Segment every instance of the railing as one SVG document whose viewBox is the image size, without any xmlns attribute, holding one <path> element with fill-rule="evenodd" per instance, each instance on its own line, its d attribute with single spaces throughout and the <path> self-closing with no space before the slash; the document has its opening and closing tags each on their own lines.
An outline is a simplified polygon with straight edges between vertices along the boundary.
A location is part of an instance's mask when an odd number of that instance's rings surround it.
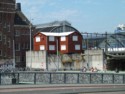
<svg viewBox="0 0 125 94">
<path fill-rule="evenodd" d="M 125 84 L 125 74 L 123 73 L 91 73 L 75 72 L 17 72 L 13 73 L 0 73 L 0 85 L 4 85 L 17 84 Z"/>
</svg>

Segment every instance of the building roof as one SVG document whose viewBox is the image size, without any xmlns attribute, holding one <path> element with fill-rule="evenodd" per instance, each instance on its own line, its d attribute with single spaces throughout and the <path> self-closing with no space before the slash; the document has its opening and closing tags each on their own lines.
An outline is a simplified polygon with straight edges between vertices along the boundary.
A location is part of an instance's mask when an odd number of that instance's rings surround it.
<svg viewBox="0 0 125 94">
<path fill-rule="evenodd" d="M 50 32 L 54 29 L 58 27 L 55 26 L 53 27 L 49 27 L 41 28 L 37 29 L 37 31 L 42 32 Z"/>
<path fill-rule="evenodd" d="M 70 32 L 63 32 L 59 33 L 53 32 L 39 32 L 47 36 L 67 36 L 73 33 L 74 31 Z"/>
<path fill-rule="evenodd" d="M 107 36 L 107 39 L 103 40 L 102 44 L 101 42 L 99 46 L 101 47 L 99 48 L 105 48 L 106 43 L 108 48 L 125 48 L 125 31 L 124 33 L 122 32 L 120 33 L 111 34 L 110 36 Z M 121 50 L 122 49 L 120 49 L 120 50 Z"/>
<path fill-rule="evenodd" d="M 53 22 L 42 24 L 40 24 L 36 25 L 37 30 L 39 28 L 45 28 L 58 26 L 66 25 L 71 26 L 71 24 L 67 21 L 53 21 Z"/>
<path fill-rule="evenodd" d="M 17 11 L 15 15 L 14 24 L 17 25 L 28 25 L 26 19 L 22 14 L 21 12 Z"/>
<path fill-rule="evenodd" d="M 17 6 L 14 20 L 14 24 L 17 25 L 27 25 L 31 24 L 32 25 L 31 23 L 21 10 L 21 4 L 19 3 L 17 3 Z"/>
</svg>

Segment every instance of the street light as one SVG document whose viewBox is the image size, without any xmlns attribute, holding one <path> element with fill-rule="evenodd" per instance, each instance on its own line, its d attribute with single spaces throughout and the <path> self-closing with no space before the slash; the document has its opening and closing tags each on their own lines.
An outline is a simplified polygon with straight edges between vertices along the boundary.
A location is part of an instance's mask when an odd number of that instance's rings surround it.
<svg viewBox="0 0 125 94">
<path fill-rule="evenodd" d="M 56 41 L 57 43 L 56 42 L 57 45 L 57 72 L 59 69 L 59 58 L 58 47 L 58 36 Z"/>
<path fill-rule="evenodd" d="M 30 60 L 31 64 L 30 62 L 30 71 L 32 68 L 32 56 L 31 49 L 32 51 L 31 46 L 32 46 L 31 41 L 31 34 L 32 28 L 31 23 L 30 21 L 29 27 L 30 33 L 29 38 L 30 36 L 30 56 L 31 54 Z"/>
</svg>

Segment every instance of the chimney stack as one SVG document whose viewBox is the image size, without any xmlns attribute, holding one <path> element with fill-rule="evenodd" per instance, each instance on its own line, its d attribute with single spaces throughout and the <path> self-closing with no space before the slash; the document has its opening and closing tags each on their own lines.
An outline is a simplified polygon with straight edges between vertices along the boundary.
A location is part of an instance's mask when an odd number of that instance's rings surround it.
<svg viewBox="0 0 125 94">
<path fill-rule="evenodd" d="M 21 11 L 21 3 L 16 3 L 16 9 L 17 11 Z"/>
</svg>

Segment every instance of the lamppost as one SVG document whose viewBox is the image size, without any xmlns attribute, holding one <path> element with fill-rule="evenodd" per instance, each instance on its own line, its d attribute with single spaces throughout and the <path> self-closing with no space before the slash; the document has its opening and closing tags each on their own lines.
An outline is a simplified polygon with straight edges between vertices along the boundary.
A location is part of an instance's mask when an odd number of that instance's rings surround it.
<svg viewBox="0 0 125 94">
<path fill-rule="evenodd" d="M 56 41 L 57 43 L 56 42 L 57 45 L 57 72 L 59 69 L 59 58 L 58 47 L 58 36 Z"/>
<path fill-rule="evenodd" d="M 87 67 L 89 70 L 89 49 L 88 36 L 88 32 L 87 34 Z"/>
<path fill-rule="evenodd" d="M 29 31 L 30 35 L 29 33 L 30 41 L 30 57 L 31 55 L 30 60 L 30 71 L 32 68 L 32 55 L 31 50 L 32 52 L 31 45 L 32 47 L 31 40 L 31 34 L 32 28 L 31 23 L 30 21 L 29 27 L 30 33 Z"/>
</svg>

